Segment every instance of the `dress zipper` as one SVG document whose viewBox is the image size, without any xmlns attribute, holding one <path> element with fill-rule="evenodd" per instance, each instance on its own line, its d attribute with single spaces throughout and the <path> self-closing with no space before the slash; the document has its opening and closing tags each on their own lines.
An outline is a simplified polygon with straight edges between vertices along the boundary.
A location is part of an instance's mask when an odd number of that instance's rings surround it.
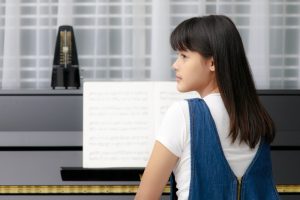
<svg viewBox="0 0 300 200">
<path fill-rule="evenodd" d="M 242 177 L 238 177 L 237 180 L 237 200 L 241 200 L 241 191 Z"/>
</svg>

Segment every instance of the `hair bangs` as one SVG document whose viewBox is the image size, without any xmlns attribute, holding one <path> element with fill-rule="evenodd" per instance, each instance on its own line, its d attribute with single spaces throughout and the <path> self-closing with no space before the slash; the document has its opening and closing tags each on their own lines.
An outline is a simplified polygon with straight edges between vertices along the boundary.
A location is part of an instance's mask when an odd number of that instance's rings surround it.
<svg viewBox="0 0 300 200">
<path fill-rule="evenodd" d="M 191 49 L 191 46 L 190 37 L 186 28 L 186 24 L 185 23 L 181 23 L 171 34 L 170 41 L 171 46 L 174 51 L 185 51 Z"/>
</svg>

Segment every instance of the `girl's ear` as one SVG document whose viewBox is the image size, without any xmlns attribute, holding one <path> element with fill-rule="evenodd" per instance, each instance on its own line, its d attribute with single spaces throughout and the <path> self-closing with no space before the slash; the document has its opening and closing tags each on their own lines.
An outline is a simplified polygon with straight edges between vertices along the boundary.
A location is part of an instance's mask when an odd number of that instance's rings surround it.
<svg viewBox="0 0 300 200">
<path fill-rule="evenodd" d="M 213 72 L 215 71 L 215 67 L 213 58 L 211 57 L 209 60 L 209 67 L 210 71 L 214 71 Z"/>
</svg>

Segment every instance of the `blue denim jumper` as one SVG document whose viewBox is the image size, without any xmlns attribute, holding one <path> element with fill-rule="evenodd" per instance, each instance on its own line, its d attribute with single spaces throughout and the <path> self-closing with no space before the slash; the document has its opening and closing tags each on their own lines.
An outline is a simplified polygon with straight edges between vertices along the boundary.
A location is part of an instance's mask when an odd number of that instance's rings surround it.
<svg viewBox="0 0 300 200">
<path fill-rule="evenodd" d="M 237 178 L 231 169 L 226 159 L 222 149 L 215 123 L 212 117 L 208 107 L 202 99 L 196 98 L 194 99 L 188 99 L 189 110 L 190 114 L 191 154 L 191 179 L 189 191 L 189 200 L 278 200 L 279 198 L 273 179 L 272 171 L 272 167 L 269 144 L 262 138 L 259 147 L 255 156 L 242 178 Z M 171 179 L 171 199 L 177 199 L 175 186 L 174 175 Z"/>
</svg>

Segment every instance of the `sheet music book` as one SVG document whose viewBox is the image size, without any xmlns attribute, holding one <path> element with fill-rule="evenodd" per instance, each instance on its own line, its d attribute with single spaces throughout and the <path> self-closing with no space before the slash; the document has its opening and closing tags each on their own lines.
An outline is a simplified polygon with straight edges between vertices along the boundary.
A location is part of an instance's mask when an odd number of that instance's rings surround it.
<svg viewBox="0 0 300 200">
<path fill-rule="evenodd" d="M 199 97 L 196 92 L 184 93 L 179 93 L 176 88 L 176 82 L 84 82 L 83 93 L 83 168 L 132 168 L 145 167 L 151 152 L 154 142 L 154 136 L 159 127 L 161 121 L 165 112 L 172 103 L 181 99 Z"/>
</svg>

